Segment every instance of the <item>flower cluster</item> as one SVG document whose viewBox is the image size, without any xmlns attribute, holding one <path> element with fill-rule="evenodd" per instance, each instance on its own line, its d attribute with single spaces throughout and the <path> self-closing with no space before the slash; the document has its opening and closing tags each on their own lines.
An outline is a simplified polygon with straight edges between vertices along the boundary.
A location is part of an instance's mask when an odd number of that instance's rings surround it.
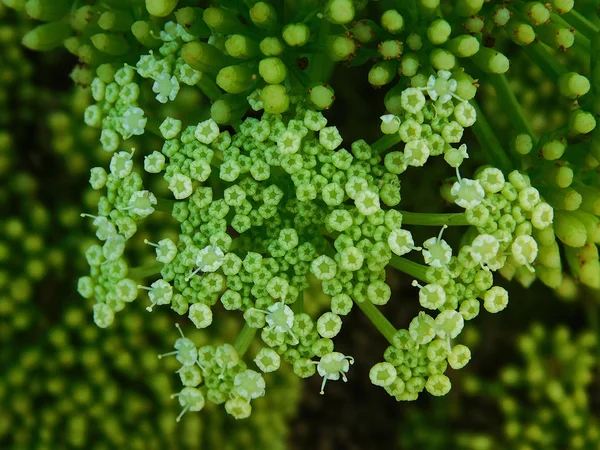
<svg viewBox="0 0 600 450">
<path fill-rule="evenodd" d="M 94 102 L 79 110 L 107 158 L 89 171 L 98 211 L 86 210 L 98 240 L 84 251 L 91 272 L 78 280 L 78 292 L 93 301 L 94 322 L 101 328 L 115 326 L 117 312 L 142 303 L 148 312 L 160 315 L 168 307 L 200 330 L 213 330 L 226 317 L 242 317 L 245 324 L 235 339 L 206 342 L 186 335 L 180 326 L 168 364 L 176 364 L 183 388 L 172 396 L 181 408 L 178 417 L 219 404 L 235 419 L 247 418 L 266 391 L 269 374 L 288 364 L 299 377 L 321 376 L 321 394 L 330 380 L 346 380 L 354 360 L 335 345 L 346 315 L 359 308 L 389 343 L 382 360 L 371 368 L 369 379 L 398 400 L 415 400 L 424 390 L 437 397 L 450 392 L 448 369 L 462 369 L 471 359 L 470 347 L 459 340 L 466 322 L 478 317 L 480 306 L 494 314 L 508 306 L 508 290 L 495 284 L 493 271 L 528 287 L 538 278 L 553 289 L 564 288 L 567 278 L 562 267 L 561 246 L 572 275 L 583 284 L 599 288 L 600 197 L 596 94 L 600 70 L 594 54 L 600 46 L 600 26 L 577 11 L 571 1 L 534 2 L 424 1 L 377 5 L 365 1 L 333 0 L 278 5 L 265 1 L 235 4 L 223 1 L 202 9 L 174 0 L 129 1 L 123 9 L 110 2 L 4 1 L 42 23 L 23 36 L 23 45 L 42 52 L 64 46 L 82 63 L 71 74 L 77 84 L 88 87 Z M 523 61 L 511 53 L 525 56 L 551 79 L 551 87 L 568 101 L 568 113 L 542 127 L 529 122 L 530 111 L 517 98 L 508 80 Z M 366 80 L 353 80 L 354 87 L 382 90 L 383 104 L 370 104 L 373 113 L 358 131 L 358 136 L 380 136 L 346 141 L 350 126 L 336 121 L 337 96 L 345 89 L 336 72 L 348 66 L 366 66 Z M 409 276 L 420 310 L 397 328 L 378 307 L 399 302 L 389 283 L 390 267 Z M 438 213 L 435 205 L 423 204 L 418 213 L 399 208 L 420 189 L 406 182 L 416 173 L 424 178 L 424 189 L 453 174 L 440 188 L 448 213 Z M 19 240 L 18 225 L 8 223 L 5 234 Z M 445 229 L 465 226 L 460 241 Z M 310 290 L 316 290 L 328 300 L 322 306 Z M 249 351 L 258 334 L 262 348 Z M 437 227 L 421 242 L 422 229 Z M 495 106 L 505 117 L 492 121 Z M 378 22 L 368 19 L 376 8 Z"/>
<path fill-rule="evenodd" d="M 499 379 L 492 382 L 471 377 L 465 381 L 465 390 L 471 395 L 479 394 L 493 399 L 499 406 L 504 417 L 503 434 L 508 446 L 517 442 L 535 448 L 594 448 L 600 441 L 600 426 L 587 397 L 597 369 L 597 336 L 589 331 L 573 336 L 569 329 L 561 325 L 551 330 L 536 322 L 526 334 L 519 336 L 518 346 L 523 365 L 507 365 L 500 374 Z M 516 392 L 527 392 L 525 398 Z"/>
</svg>

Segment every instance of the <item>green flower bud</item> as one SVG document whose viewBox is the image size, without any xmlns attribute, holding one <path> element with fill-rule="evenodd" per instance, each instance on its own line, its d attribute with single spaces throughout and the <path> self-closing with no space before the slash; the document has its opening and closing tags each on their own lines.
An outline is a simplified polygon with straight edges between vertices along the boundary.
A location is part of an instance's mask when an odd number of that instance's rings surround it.
<svg viewBox="0 0 600 450">
<path fill-rule="evenodd" d="M 375 38 L 378 27 L 372 20 L 367 19 L 354 22 L 350 30 L 354 38 L 361 43 L 367 43 L 371 41 Z"/>
<path fill-rule="evenodd" d="M 600 189 L 583 185 L 581 185 L 576 187 L 576 189 L 582 196 L 582 200 L 581 209 L 584 211 L 597 216 L 600 216 Z"/>
<path fill-rule="evenodd" d="M 476 34 L 481 33 L 484 27 L 484 18 L 476 15 L 467 18 L 464 23 L 464 26 L 467 31 L 472 34 Z"/>
<path fill-rule="evenodd" d="M 554 230 L 557 236 L 565 245 L 578 248 L 584 246 L 587 240 L 587 233 L 584 224 L 574 215 L 568 212 L 559 211 L 555 211 L 554 216 Z"/>
<path fill-rule="evenodd" d="M 427 36 L 429 41 L 434 45 L 440 45 L 445 43 L 449 38 L 451 32 L 451 28 L 450 24 L 446 21 L 442 19 L 437 19 L 431 23 L 427 30 Z"/>
<path fill-rule="evenodd" d="M 284 27 L 282 33 L 283 40 L 291 47 L 297 47 L 306 45 L 308 43 L 310 36 L 310 30 L 306 24 L 300 23 L 294 24 L 289 24 Z"/>
<path fill-rule="evenodd" d="M 332 23 L 341 25 L 349 23 L 354 19 L 355 11 L 354 3 L 350 0 L 327 0 L 329 1 L 325 4 L 324 11 L 326 19 Z"/>
<path fill-rule="evenodd" d="M 580 206 L 583 199 L 581 195 L 575 189 L 569 188 L 564 189 L 549 189 L 544 191 L 545 197 L 551 204 L 558 209 L 569 211 L 576 211 Z"/>
<path fill-rule="evenodd" d="M 310 100 L 315 107 L 320 110 L 329 109 L 335 99 L 334 92 L 333 88 L 327 85 L 317 85 L 310 89 L 309 94 Z"/>
<path fill-rule="evenodd" d="M 217 124 L 222 125 L 230 124 L 241 119 L 247 110 L 248 104 L 242 96 L 231 94 L 225 94 L 217 99 L 211 106 L 210 113 L 211 113 L 211 117 Z"/>
<path fill-rule="evenodd" d="M 233 94 L 238 94 L 246 91 L 250 89 L 254 81 L 254 76 L 247 66 L 240 64 L 241 65 L 228 66 L 221 69 L 217 75 L 216 81 L 218 86 L 222 88 L 226 92 Z"/>
<path fill-rule="evenodd" d="M 370 70 L 368 76 L 368 80 L 370 84 L 376 87 L 383 86 L 390 83 L 394 78 L 396 74 L 398 63 L 392 60 L 393 61 L 381 61 L 375 64 Z"/>
<path fill-rule="evenodd" d="M 427 16 L 431 16 L 435 14 L 438 9 L 440 5 L 440 0 L 419 0 L 419 1 L 418 5 L 421 11 Z"/>
<path fill-rule="evenodd" d="M 261 52 L 266 56 L 278 56 L 283 52 L 284 48 L 282 42 L 278 38 L 274 37 L 267 37 L 262 40 L 259 45 Z"/>
<path fill-rule="evenodd" d="M 193 68 L 201 72 L 218 73 L 223 67 L 227 65 L 227 59 L 225 56 L 219 49 L 212 45 L 202 42 L 189 42 L 182 47 L 181 56 L 186 63 Z"/>
<path fill-rule="evenodd" d="M 411 33 L 406 39 L 406 43 L 408 47 L 411 51 L 417 52 L 422 49 L 423 44 L 421 36 L 419 34 Z"/>
<path fill-rule="evenodd" d="M 590 89 L 590 81 L 586 77 L 575 72 L 568 72 L 559 76 L 558 81 L 558 87 L 561 95 L 571 99 L 576 99 L 586 94 Z"/>
<path fill-rule="evenodd" d="M 253 23 L 260 28 L 267 29 L 272 28 L 277 25 L 277 15 L 275 9 L 271 4 L 264 2 L 258 2 L 249 9 L 250 17 Z"/>
<path fill-rule="evenodd" d="M 533 139 L 527 134 L 518 134 L 515 138 L 511 140 L 510 147 L 516 152 L 522 155 L 529 154 L 533 148 Z"/>
<path fill-rule="evenodd" d="M 356 51 L 356 45 L 353 39 L 349 38 L 345 36 L 330 36 L 327 42 L 329 55 L 332 61 L 342 61 L 351 59 L 354 55 Z"/>
<path fill-rule="evenodd" d="M 502 74 L 508 71 L 510 64 L 508 58 L 501 53 L 491 48 L 484 47 L 479 50 L 471 59 L 479 68 L 485 72 L 495 74 Z"/>
<path fill-rule="evenodd" d="M 205 9 L 203 15 L 203 20 L 212 31 L 225 35 L 233 34 L 237 32 L 243 32 L 244 28 L 233 11 L 218 7 L 210 7 Z"/>
<path fill-rule="evenodd" d="M 468 101 L 474 98 L 476 94 L 478 86 L 477 82 L 469 75 L 464 72 L 460 71 L 452 73 L 452 78 L 457 81 L 457 85 L 455 93 L 461 98 Z"/>
<path fill-rule="evenodd" d="M 468 17 L 473 16 L 478 14 L 483 6 L 484 0 L 457 0 L 455 10 L 457 14 L 463 17 Z"/>
<path fill-rule="evenodd" d="M 70 5 L 68 0 L 28 0 L 25 4 L 25 13 L 33 19 L 48 22 L 60 19 L 69 12 Z"/>
<path fill-rule="evenodd" d="M 512 13 L 504 4 L 496 7 L 493 12 L 492 19 L 497 27 L 502 27 L 506 26 L 511 19 Z"/>
<path fill-rule="evenodd" d="M 115 34 L 102 33 L 91 36 L 91 40 L 94 46 L 95 47 L 102 52 L 114 56 L 121 56 L 129 52 L 129 45 L 127 41 L 123 36 Z"/>
<path fill-rule="evenodd" d="M 271 85 L 264 87 L 261 91 L 261 99 L 264 104 L 265 111 L 272 114 L 280 114 L 286 111 L 289 107 L 289 102 L 290 100 L 285 87 L 279 84 Z"/>
<path fill-rule="evenodd" d="M 449 50 L 455 55 L 462 58 L 474 56 L 478 52 L 480 47 L 479 42 L 474 36 L 466 35 L 461 35 L 449 41 L 447 45 Z"/>
<path fill-rule="evenodd" d="M 555 240 L 549 245 L 540 245 L 538 249 L 538 253 L 537 262 L 548 268 L 552 268 L 561 269 L 561 258 L 558 245 Z M 536 269 L 537 272 L 537 266 Z"/>
<path fill-rule="evenodd" d="M 165 17 L 169 15 L 176 7 L 178 3 L 178 0 L 145 0 L 146 9 L 150 15 L 158 17 Z"/>
<path fill-rule="evenodd" d="M 199 8 L 185 7 L 175 11 L 175 15 L 177 22 L 190 34 L 202 38 L 210 38 L 211 32 L 206 23 L 202 20 L 203 10 Z"/>
<path fill-rule="evenodd" d="M 251 59 L 258 55 L 259 49 L 259 45 L 254 41 L 248 37 L 240 34 L 236 34 L 229 37 L 225 42 L 225 48 L 228 54 L 233 57 L 239 59 Z"/>
<path fill-rule="evenodd" d="M 577 279 L 582 283 L 594 289 L 598 289 L 600 286 L 600 263 L 597 245 L 590 243 L 580 248 L 573 248 L 565 247 L 565 254 L 571 270 Z"/>
<path fill-rule="evenodd" d="M 542 147 L 542 154 L 545 159 L 551 161 L 561 158 L 564 153 L 566 149 L 566 145 L 564 140 L 552 140 L 545 143 Z"/>
<path fill-rule="evenodd" d="M 137 40 L 140 43 L 146 47 L 151 48 L 156 48 L 162 45 L 162 41 L 156 38 L 158 35 L 160 30 L 158 28 L 153 22 L 141 21 L 142 20 L 134 22 L 131 26 L 131 31 L 133 35 Z"/>
<path fill-rule="evenodd" d="M 433 67 L 437 70 L 443 70 L 450 71 L 455 67 L 456 63 L 456 59 L 454 55 L 450 52 L 444 49 L 436 48 L 430 52 L 430 61 Z"/>
<path fill-rule="evenodd" d="M 22 40 L 23 45 L 31 50 L 42 51 L 48 51 L 59 47 L 72 33 L 72 29 L 68 24 L 61 22 L 53 22 L 45 24 L 39 25 L 34 28 L 25 34 Z"/>
<path fill-rule="evenodd" d="M 383 13 L 381 20 L 381 24 L 384 29 L 393 34 L 397 34 L 401 32 L 404 28 L 404 19 L 398 11 L 394 10 L 388 10 Z"/>
<path fill-rule="evenodd" d="M 107 31 L 113 31 L 120 32 L 129 31 L 129 30 L 133 23 L 133 18 L 127 13 L 123 11 L 114 10 L 116 11 L 107 11 L 103 13 L 98 20 L 98 25 L 103 29 Z"/>
<path fill-rule="evenodd" d="M 536 34 L 544 43 L 553 48 L 563 51 L 573 46 L 575 39 L 574 32 L 570 29 L 554 23 L 547 23 L 536 28 Z"/>
<path fill-rule="evenodd" d="M 471 320 L 478 316 L 480 309 L 480 302 L 476 299 L 468 299 L 461 302 L 459 313 L 463 316 L 464 320 Z M 454 368 L 453 363 L 449 360 L 450 365 Z"/>
<path fill-rule="evenodd" d="M 280 59 L 275 57 L 267 58 L 261 60 L 259 64 L 259 73 L 267 83 L 272 84 L 280 84 L 286 79 L 287 75 L 287 69 L 284 63 Z"/>
<path fill-rule="evenodd" d="M 551 2 L 553 10 L 557 12 L 558 14 L 562 14 L 570 12 L 573 9 L 574 5 L 574 0 L 552 0 Z"/>
<path fill-rule="evenodd" d="M 414 76 L 418 71 L 421 65 L 419 59 L 417 55 L 413 53 L 406 53 L 402 58 L 400 62 L 400 69 L 401 75 L 405 76 L 410 77 Z"/>
<path fill-rule="evenodd" d="M 588 238 L 588 242 L 600 243 L 600 219 L 596 216 L 580 210 L 578 210 L 571 213 L 580 220 L 585 226 Z"/>
<path fill-rule="evenodd" d="M 521 22 L 516 19 L 511 19 L 506 29 L 507 33 L 511 40 L 517 44 L 522 46 L 531 44 L 535 40 L 536 36 L 535 30 L 529 24 Z"/>
<path fill-rule="evenodd" d="M 548 8 L 543 4 L 539 2 L 531 2 L 524 4 L 524 11 L 531 23 L 536 26 L 539 26 L 547 22 L 550 18 L 550 12 Z"/>
<path fill-rule="evenodd" d="M 570 113 L 568 126 L 570 131 L 575 134 L 586 134 L 590 132 L 595 129 L 596 125 L 596 120 L 592 114 L 586 111 L 580 110 L 582 109 L 578 109 Z"/>
</svg>

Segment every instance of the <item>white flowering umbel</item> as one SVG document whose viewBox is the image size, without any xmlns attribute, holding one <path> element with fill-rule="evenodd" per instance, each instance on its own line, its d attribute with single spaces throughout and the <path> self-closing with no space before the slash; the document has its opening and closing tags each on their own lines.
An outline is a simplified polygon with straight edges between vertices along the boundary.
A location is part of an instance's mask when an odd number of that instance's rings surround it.
<svg viewBox="0 0 600 450">
<path fill-rule="evenodd" d="M 349 371 L 350 365 L 354 363 L 354 358 L 350 357 L 338 352 L 332 352 L 324 355 L 320 360 L 321 361 L 315 363 L 317 366 L 317 371 L 323 379 L 321 387 L 320 394 L 323 395 L 325 386 L 328 380 L 337 380 L 341 377 L 345 383 L 347 382 L 346 373 Z"/>
<path fill-rule="evenodd" d="M 208 245 L 197 253 L 196 260 L 197 269 L 186 278 L 186 282 L 192 277 L 199 272 L 216 272 L 223 264 L 225 259 L 225 255 L 219 247 L 212 245 Z"/>
</svg>

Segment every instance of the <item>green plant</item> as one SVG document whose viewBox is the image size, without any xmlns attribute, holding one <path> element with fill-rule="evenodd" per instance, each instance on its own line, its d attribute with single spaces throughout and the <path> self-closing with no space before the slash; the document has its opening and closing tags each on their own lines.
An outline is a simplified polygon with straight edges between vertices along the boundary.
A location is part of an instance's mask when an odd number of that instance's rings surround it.
<svg viewBox="0 0 600 450">
<path fill-rule="evenodd" d="M 244 321 L 243 328 L 231 343 L 197 343 L 182 330 L 171 355 L 186 376 L 177 399 L 183 413 L 201 410 L 208 403 L 223 404 L 227 413 L 239 419 L 251 416 L 252 402 L 269 390 L 263 375 L 289 363 L 298 377 L 322 376 L 322 394 L 328 381 L 345 379 L 355 359 L 338 351 L 333 341 L 355 304 L 390 344 L 370 372 L 370 380 L 398 400 L 415 400 L 423 390 L 434 396 L 445 396 L 452 386 L 447 371 L 461 369 L 472 359 L 469 347 L 459 342 L 461 333 L 483 308 L 493 314 L 507 308 L 509 293 L 493 278 L 493 271 L 529 287 L 536 279 L 562 293 L 573 279 L 590 288 L 600 288 L 598 151 L 597 112 L 599 21 L 592 2 L 557 0 L 547 5 L 537 2 L 485 2 L 481 0 L 380 2 L 341 0 L 289 2 L 217 2 L 212 6 L 183 1 L 80 2 L 40 0 L 4 0 L 5 4 L 43 22 L 22 37 L 26 48 L 47 51 L 63 46 L 82 63 L 71 74 L 75 82 L 88 88 L 93 100 L 82 114 L 86 125 L 99 131 L 99 143 L 111 161 L 90 169 L 90 185 L 97 194 L 97 211 L 86 211 L 99 240 L 84 251 L 91 273 L 78 279 L 78 293 L 94 301 L 94 322 L 103 329 L 111 326 L 130 302 L 143 302 L 149 312 L 169 307 L 199 329 L 209 329 L 229 315 Z M 401 303 L 386 281 L 390 268 L 410 276 L 421 310 L 408 323 L 392 324 L 378 307 Z M 350 90 L 373 89 L 383 98 L 368 104 L 368 121 L 360 124 L 362 137 L 349 142 L 352 126 L 335 118 L 337 104 Z M 526 87 L 541 78 L 549 94 L 527 94 Z M 436 192 L 441 181 L 439 201 L 414 202 Z M 422 176 L 424 190 L 408 182 Z M 263 348 L 248 352 L 252 342 L 260 340 Z M 352 72 L 349 90 L 343 79 Z M 311 286 L 326 297 L 310 294 Z"/>
</svg>

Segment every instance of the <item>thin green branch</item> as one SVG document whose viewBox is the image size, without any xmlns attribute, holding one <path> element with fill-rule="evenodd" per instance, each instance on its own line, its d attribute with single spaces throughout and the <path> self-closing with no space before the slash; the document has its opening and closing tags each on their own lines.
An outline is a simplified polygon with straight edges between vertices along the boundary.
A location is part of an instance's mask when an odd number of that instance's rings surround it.
<svg viewBox="0 0 600 450">
<path fill-rule="evenodd" d="M 371 148 L 374 152 L 378 153 L 382 153 L 386 151 L 401 141 L 401 139 L 398 133 L 395 133 L 391 135 L 385 135 L 380 138 L 372 144 L 371 143 Z"/>
<path fill-rule="evenodd" d="M 477 113 L 477 119 L 472 128 L 478 141 L 484 152 L 491 160 L 496 167 L 507 173 L 512 170 L 512 164 L 507 154 L 498 140 L 482 110 L 476 102 L 472 101 Z"/>
<path fill-rule="evenodd" d="M 535 141 L 537 138 L 520 105 L 513 92 L 510 88 L 507 80 L 505 74 L 500 74 L 498 75 L 492 75 L 489 77 L 495 90 L 497 95 L 497 99 L 508 116 L 514 125 L 520 133 L 525 133 L 532 137 Z"/>
<path fill-rule="evenodd" d="M 534 43 L 521 47 L 527 55 L 546 75 L 550 77 L 553 82 L 556 82 L 559 76 L 567 72 L 567 69 L 563 67 L 547 46 L 538 40 L 537 39 Z"/>
<path fill-rule="evenodd" d="M 402 221 L 403 225 L 437 226 L 441 226 L 445 225 L 452 226 L 466 226 L 470 225 L 466 218 L 466 213 L 418 213 L 399 210 L 402 215 Z"/>
<path fill-rule="evenodd" d="M 154 207 L 156 211 L 159 211 L 171 214 L 173 210 L 173 207 L 176 202 L 175 200 L 168 199 L 160 197 L 157 197 L 157 203 Z"/>
<path fill-rule="evenodd" d="M 390 262 L 390 266 L 408 275 L 418 279 L 424 282 L 427 282 L 426 275 L 428 268 L 427 266 L 420 264 L 398 256 L 393 256 Z"/>
<path fill-rule="evenodd" d="M 223 93 L 214 81 L 207 75 L 203 73 L 200 81 L 196 84 L 200 89 L 212 102 L 216 101 L 219 97 L 223 95 Z"/>
<path fill-rule="evenodd" d="M 238 335 L 233 346 L 241 358 L 248 349 L 256 333 L 256 329 L 251 327 L 245 322 L 244 326 Z"/>
<path fill-rule="evenodd" d="M 162 268 L 163 268 L 163 264 L 158 262 L 147 266 L 142 266 L 138 267 L 130 268 L 128 272 L 128 277 L 132 279 L 137 280 L 143 279 L 151 276 L 159 274 Z"/>
<path fill-rule="evenodd" d="M 296 314 L 300 314 L 304 312 L 304 291 L 303 291 L 301 292 L 300 292 L 296 301 L 291 305 L 292 311 Z"/>
<path fill-rule="evenodd" d="M 386 339 L 391 344 L 393 344 L 393 337 L 397 330 L 395 328 L 379 310 L 369 300 L 365 300 L 361 302 L 354 301 L 365 315 L 373 324 L 376 328 Z"/>
<path fill-rule="evenodd" d="M 580 33 L 587 37 L 588 39 L 592 39 L 596 33 L 600 32 L 600 28 L 576 11 L 573 8 L 570 12 L 565 13 L 561 16 L 575 31 Z"/>
</svg>

